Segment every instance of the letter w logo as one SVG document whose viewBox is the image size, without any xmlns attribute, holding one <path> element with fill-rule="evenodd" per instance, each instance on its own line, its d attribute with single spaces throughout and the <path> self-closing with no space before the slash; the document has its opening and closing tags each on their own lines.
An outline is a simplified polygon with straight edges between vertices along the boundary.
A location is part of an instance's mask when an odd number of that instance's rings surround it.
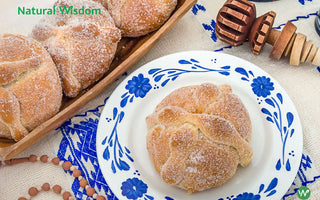
<svg viewBox="0 0 320 200">
<path fill-rule="evenodd" d="M 306 197 L 310 192 L 309 188 L 308 190 L 299 190 L 298 192 L 300 197 L 301 196 Z"/>
<path fill-rule="evenodd" d="M 299 198 L 304 200 L 309 198 L 311 193 L 310 189 L 306 187 L 303 187 L 303 186 L 299 188 L 297 192 L 297 195 Z"/>
</svg>

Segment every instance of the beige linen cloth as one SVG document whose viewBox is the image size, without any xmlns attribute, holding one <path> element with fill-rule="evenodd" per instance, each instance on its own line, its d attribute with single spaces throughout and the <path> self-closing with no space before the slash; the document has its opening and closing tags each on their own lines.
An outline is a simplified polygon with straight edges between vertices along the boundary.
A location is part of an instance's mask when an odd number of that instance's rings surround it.
<svg viewBox="0 0 320 200">
<path fill-rule="evenodd" d="M 207 50 L 212 51 L 216 50 L 242 58 L 253 63 L 271 75 L 285 90 L 295 105 L 300 117 L 303 131 L 303 155 L 301 165 L 293 184 L 283 199 L 289 200 L 299 199 L 295 192 L 303 184 L 312 190 L 310 199 L 315 200 L 320 199 L 320 161 L 319 157 L 320 131 L 320 71 L 318 67 L 307 63 L 297 66 L 290 66 L 288 58 L 283 58 L 279 61 L 269 58 L 271 47 L 267 44 L 259 56 L 253 55 L 247 42 L 238 47 L 230 48 L 228 44 L 219 41 L 214 34 L 214 25 L 218 11 L 223 4 L 225 0 L 199 0 L 195 6 L 176 24 L 170 32 L 166 35 L 137 63 L 127 72 L 129 74 L 144 64 L 162 56 L 176 52 L 192 50 Z M 31 154 L 40 155 L 46 154 L 52 157 L 58 156 L 62 159 L 75 161 L 80 158 L 81 168 L 98 193 L 105 195 L 112 199 L 116 199 L 104 181 L 96 159 L 94 141 L 91 140 L 94 136 L 98 120 L 105 101 L 125 77 L 124 75 L 106 89 L 97 97 L 89 103 L 74 117 L 67 121 L 64 127 L 53 132 L 43 140 L 21 153 L 18 157 L 23 157 Z M 7 200 L 16 199 L 27 194 L 28 189 L 33 186 L 39 186 L 46 182 L 53 184 L 59 184 L 65 189 L 72 192 L 79 199 L 89 199 L 82 191 L 69 173 L 65 173 L 61 168 L 50 164 L 30 163 L 18 164 L 20 165 L 0 167 L 0 200 Z M 290 20 L 297 26 L 297 31 L 306 35 L 308 40 L 312 40 L 315 45 L 320 47 L 320 37 L 314 29 L 314 24 L 316 13 L 320 8 L 320 0 L 278 0 L 269 2 L 256 2 L 257 17 L 271 10 L 275 11 L 277 15 L 275 20 L 274 27 L 283 28 L 283 24 Z M 28 0 L 1 0 L 0 5 L 0 33 L 14 33 L 28 35 L 33 25 L 39 20 L 41 16 L 17 16 L 17 6 L 39 7 L 51 5 L 54 1 Z M 79 130 L 83 127 L 91 127 L 90 138 L 82 138 L 82 135 L 65 127 L 70 127 Z M 42 192 L 32 199 L 62 199 L 52 192 L 46 193 Z M 75 146 L 79 145 L 83 148 L 70 148 L 71 144 Z M 87 147 L 82 143 L 89 142 Z M 87 129 L 83 134 L 88 133 Z"/>
</svg>

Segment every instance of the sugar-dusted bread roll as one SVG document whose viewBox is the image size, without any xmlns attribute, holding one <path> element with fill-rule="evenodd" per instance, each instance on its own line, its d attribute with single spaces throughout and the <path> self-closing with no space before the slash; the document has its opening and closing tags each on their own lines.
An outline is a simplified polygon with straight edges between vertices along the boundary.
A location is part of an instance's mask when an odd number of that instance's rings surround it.
<svg viewBox="0 0 320 200">
<path fill-rule="evenodd" d="M 58 68 L 63 84 L 64 94 L 69 97 L 74 97 L 78 95 L 80 91 L 86 88 L 98 80 L 107 72 L 115 54 L 118 42 L 121 37 L 120 29 L 116 28 L 113 20 L 106 9 L 100 3 L 88 0 L 78 1 L 80 0 L 60 0 L 55 3 L 56 9 L 56 15 L 47 15 L 35 26 L 32 32 L 32 37 L 41 42 L 49 52 Z M 68 14 L 60 12 L 60 8 L 69 8 L 72 6 L 73 9 L 80 9 L 83 7 L 89 11 L 93 9 L 100 10 L 100 13 L 94 14 L 84 14 L 80 15 L 72 14 Z"/>
<path fill-rule="evenodd" d="M 138 37 L 149 33 L 157 29 L 169 18 L 171 14 L 174 10 L 177 4 L 177 0 L 107 0 L 107 6 L 109 11 L 111 15 L 115 20 L 116 26 L 120 28 L 123 36 L 126 37 Z"/>
<path fill-rule="evenodd" d="M 18 35 L 5 34 L 0 36 L 0 137 L 6 137 L 17 141 L 23 138 L 30 131 L 51 117 L 58 112 L 61 104 L 62 96 L 62 89 L 61 84 L 57 70 L 50 56 L 40 43 L 33 39 Z"/>
<path fill-rule="evenodd" d="M 92 0 L 100 3 L 103 5 L 103 6 L 107 8 L 107 1 L 109 0 Z"/>
<path fill-rule="evenodd" d="M 219 87 L 213 84 L 205 83 L 206 84 L 183 87 L 174 91 L 162 100 L 151 115 L 147 116 L 146 121 L 148 126 L 147 143 L 147 149 L 156 170 L 161 176 L 164 182 L 174 185 L 184 189 L 189 193 L 205 190 L 209 188 L 218 186 L 226 182 L 235 174 L 238 164 L 245 166 L 249 165 L 253 157 L 253 151 L 249 143 L 251 139 L 251 121 L 248 113 L 245 107 L 239 98 L 234 94 L 229 86 L 225 85 Z"/>
</svg>

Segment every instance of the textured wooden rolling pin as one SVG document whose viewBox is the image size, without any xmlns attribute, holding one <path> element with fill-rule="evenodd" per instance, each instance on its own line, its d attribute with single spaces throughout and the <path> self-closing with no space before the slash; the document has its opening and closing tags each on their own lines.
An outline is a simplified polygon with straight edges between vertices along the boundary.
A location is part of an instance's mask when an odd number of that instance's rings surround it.
<svg viewBox="0 0 320 200">
<path fill-rule="evenodd" d="M 256 11 L 255 4 L 246 0 L 227 0 L 226 2 L 220 10 L 217 16 L 217 21 L 215 30 L 218 38 L 223 41 L 228 43 L 233 46 L 237 46 L 240 45 L 248 39 L 252 51 L 255 55 L 259 55 L 266 42 L 273 46 L 269 56 L 272 58 L 279 60 L 282 56 L 290 56 L 290 64 L 296 66 L 303 62 L 311 62 L 315 65 L 320 65 L 320 49 L 315 46 L 311 40 L 307 41 L 305 35 L 300 33 L 296 33 L 297 27 L 289 21 L 286 24 L 281 31 L 272 28 L 276 14 L 275 12 L 271 11 L 257 18 L 256 17 Z"/>
</svg>

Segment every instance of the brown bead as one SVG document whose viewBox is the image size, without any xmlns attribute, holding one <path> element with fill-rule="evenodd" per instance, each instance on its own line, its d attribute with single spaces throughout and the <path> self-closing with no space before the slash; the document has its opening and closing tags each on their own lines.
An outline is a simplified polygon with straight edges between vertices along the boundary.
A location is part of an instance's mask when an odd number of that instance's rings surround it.
<svg viewBox="0 0 320 200">
<path fill-rule="evenodd" d="M 86 185 L 88 185 L 88 181 L 85 179 L 81 179 L 80 182 L 80 186 L 83 188 L 85 188 Z"/>
<path fill-rule="evenodd" d="M 37 156 L 35 155 L 30 155 L 29 160 L 31 162 L 36 162 L 37 160 Z"/>
<path fill-rule="evenodd" d="M 56 157 L 52 159 L 52 163 L 55 165 L 59 165 L 60 159 L 57 157 Z"/>
<path fill-rule="evenodd" d="M 37 188 L 33 187 L 31 187 L 28 192 L 31 197 L 33 197 L 37 195 L 39 191 L 38 190 Z"/>
<path fill-rule="evenodd" d="M 54 185 L 53 188 L 54 193 L 59 194 L 60 194 L 62 189 L 60 185 Z"/>
<path fill-rule="evenodd" d="M 49 191 L 50 189 L 50 184 L 48 183 L 44 183 L 41 188 L 44 190 L 42 191 Z"/>
<path fill-rule="evenodd" d="M 64 200 L 68 200 L 69 198 L 70 196 L 71 198 L 71 193 L 67 191 L 63 193 L 62 196 Z"/>
<path fill-rule="evenodd" d="M 86 191 L 87 195 L 89 196 L 93 196 L 94 193 L 95 195 L 95 189 L 91 187 L 89 187 Z"/>
<path fill-rule="evenodd" d="M 79 169 L 76 169 L 73 171 L 73 175 L 75 178 L 79 178 L 77 177 L 81 176 L 81 171 Z"/>
<path fill-rule="evenodd" d="M 95 199 L 98 200 L 105 200 L 107 199 L 103 196 L 99 196 Z"/>
<path fill-rule="evenodd" d="M 47 155 L 43 155 L 40 157 L 40 161 L 44 163 L 47 163 L 48 161 L 48 156 Z"/>
<path fill-rule="evenodd" d="M 65 161 L 67 162 L 64 162 L 62 166 L 64 170 L 70 170 L 70 169 L 72 165 L 70 161 Z"/>
<path fill-rule="evenodd" d="M 17 199 L 19 200 L 28 200 L 24 197 L 20 197 L 20 198 Z"/>
</svg>

